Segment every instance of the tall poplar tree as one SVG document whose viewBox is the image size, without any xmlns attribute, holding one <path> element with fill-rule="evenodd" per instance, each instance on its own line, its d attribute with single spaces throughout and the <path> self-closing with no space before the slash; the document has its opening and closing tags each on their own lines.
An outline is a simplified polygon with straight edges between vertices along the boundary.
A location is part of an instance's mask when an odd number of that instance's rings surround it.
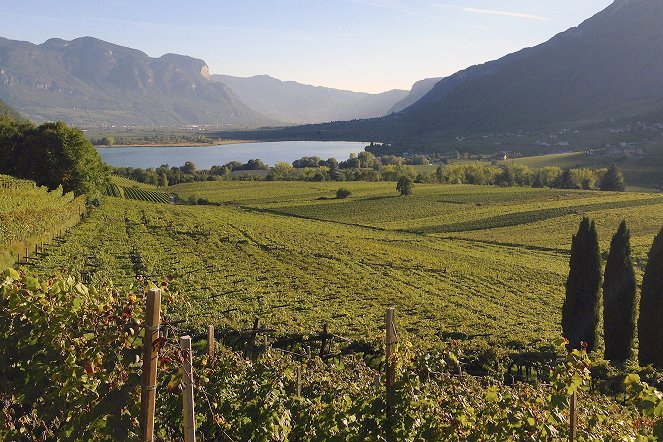
<svg viewBox="0 0 663 442">
<path fill-rule="evenodd" d="M 587 342 L 589 350 L 593 350 L 597 342 L 597 330 L 600 316 L 599 309 L 601 278 L 601 259 L 597 233 L 594 222 L 585 217 L 581 222 L 577 234 L 573 235 L 570 260 L 570 270 L 566 285 L 566 298 L 563 306 L 562 317 L 562 327 L 564 337 L 569 340 L 569 349 L 581 348 L 581 342 Z"/>
<path fill-rule="evenodd" d="M 625 221 L 621 222 L 618 230 L 612 238 L 610 250 L 606 265 L 603 289 L 603 297 L 604 307 L 603 311 L 604 325 L 605 359 L 613 361 L 623 362 L 631 358 L 635 336 L 637 307 L 635 274 L 631 258 L 630 233 Z"/>
<path fill-rule="evenodd" d="M 658 368 L 663 368 L 663 326 L 662 322 L 663 316 L 663 230 L 661 230 L 654 240 L 648 255 L 648 262 L 646 267 L 641 290 L 640 312 L 638 328 L 639 350 L 639 361 L 642 366 L 651 364 Z"/>
</svg>

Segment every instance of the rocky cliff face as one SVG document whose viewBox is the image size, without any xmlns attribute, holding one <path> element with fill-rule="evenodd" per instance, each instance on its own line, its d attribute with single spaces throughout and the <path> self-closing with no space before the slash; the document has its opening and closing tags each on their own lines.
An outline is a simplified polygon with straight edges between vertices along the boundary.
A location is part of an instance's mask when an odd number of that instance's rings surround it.
<svg viewBox="0 0 663 442">
<path fill-rule="evenodd" d="M 203 60 L 175 54 L 167 54 L 158 58 L 152 58 L 140 51 L 115 45 L 89 37 L 68 41 L 53 38 L 40 45 L 4 39 L 0 39 L 0 97 L 33 120 L 63 120 L 75 125 L 170 125 L 203 124 L 226 126 L 255 126 L 274 122 L 244 104 L 225 85 L 211 82 L 208 68 Z"/>
</svg>

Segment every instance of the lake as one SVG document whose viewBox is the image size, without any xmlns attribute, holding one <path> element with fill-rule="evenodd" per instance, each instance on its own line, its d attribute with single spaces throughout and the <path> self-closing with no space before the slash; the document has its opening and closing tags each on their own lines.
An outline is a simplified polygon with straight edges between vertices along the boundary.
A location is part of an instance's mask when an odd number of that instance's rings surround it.
<svg viewBox="0 0 663 442">
<path fill-rule="evenodd" d="M 272 166 L 278 162 L 285 162 L 290 163 L 304 156 L 317 156 L 324 160 L 333 157 L 340 161 L 348 159 L 351 153 L 363 152 L 368 143 L 354 142 L 285 141 L 287 142 L 270 142 L 231 144 L 216 146 L 166 147 L 131 147 L 97 148 L 104 162 L 115 167 L 155 168 L 165 164 L 172 166 L 182 166 L 185 162 L 192 161 L 198 169 L 207 169 L 214 165 L 223 165 L 231 161 L 238 161 L 244 163 L 251 159 L 260 159 L 265 163 Z"/>
</svg>

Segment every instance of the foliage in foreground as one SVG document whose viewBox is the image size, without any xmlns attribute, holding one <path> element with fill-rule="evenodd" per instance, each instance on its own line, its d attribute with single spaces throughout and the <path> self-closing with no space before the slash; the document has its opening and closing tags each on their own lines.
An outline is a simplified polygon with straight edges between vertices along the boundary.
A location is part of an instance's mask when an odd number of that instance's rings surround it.
<svg viewBox="0 0 663 442">
<path fill-rule="evenodd" d="M 662 403 L 660 394 L 634 376 L 628 378 L 631 398 L 637 406 L 622 407 L 602 396 L 589 395 L 584 388 L 590 377 L 589 362 L 584 352 L 575 351 L 553 370 L 551 386 L 517 385 L 511 388 L 491 379 L 451 375 L 461 351 L 453 343 L 437 353 L 418 354 L 404 343 L 396 354 L 397 381 L 390 398 L 395 413 L 387 423 L 386 400 L 378 371 L 368 366 L 358 357 L 345 358 L 341 364 L 325 364 L 317 358 L 303 362 L 302 397 L 296 396 L 296 361 L 272 351 L 253 362 L 244 360 L 239 354 L 221 348 L 214 359 L 194 356 L 198 434 L 206 440 L 257 441 L 315 440 L 386 440 L 388 426 L 397 440 L 562 440 L 568 437 L 568 398 L 576 389 L 580 393 L 579 436 L 585 440 L 621 439 L 626 440 L 654 440 L 654 434 L 660 437 Z M 42 281 L 10 269 L 2 274 L 0 324 L 0 439 L 9 440 L 137 440 L 139 394 L 142 296 L 136 293 L 120 293 L 110 285 L 90 289 L 65 275 Z M 156 425 L 159 439 L 172 440 L 181 437 L 180 354 L 174 337 L 157 342 L 161 349 Z M 177 309 L 177 295 L 165 295 L 166 310 Z"/>
</svg>

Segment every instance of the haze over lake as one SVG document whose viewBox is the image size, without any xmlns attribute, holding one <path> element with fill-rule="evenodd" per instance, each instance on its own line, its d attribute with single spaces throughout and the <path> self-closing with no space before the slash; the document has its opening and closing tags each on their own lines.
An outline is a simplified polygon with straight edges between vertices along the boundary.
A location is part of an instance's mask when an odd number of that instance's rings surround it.
<svg viewBox="0 0 663 442">
<path fill-rule="evenodd" d="M 164 164 L 171 166 L 180 166 L 191 160 L 199 169 L 206 169 L 216 165 L 223 165 L 231 161 L 238 161 L 244 163 L 251 159 L 260 159 L 265 163 L 272 166 L 279 162 L 286 162 L 290 163 L 304 156 L 317 156 L 324 160 L 333 157 L 340 161 L 349 158 L 350 154 L 362 152 L 369 143 L 361 142 L 331 142 L 309 141 L 288 141 L 284 142 L 268 142 L 233 144 L 215 146 L 163 147 L 129 147 L 97 148 L 104 162 L 114 167 L 134 167 L 141 168 L 158 167 Z"/>
</svg>

